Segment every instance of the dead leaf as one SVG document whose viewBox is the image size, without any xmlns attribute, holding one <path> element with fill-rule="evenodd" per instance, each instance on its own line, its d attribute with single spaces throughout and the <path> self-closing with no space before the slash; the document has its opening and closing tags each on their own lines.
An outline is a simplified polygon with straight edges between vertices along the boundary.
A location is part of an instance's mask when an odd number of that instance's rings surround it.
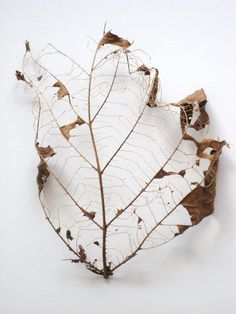
<svg viewBox="0 0 236 314">
<path fill-rule="evenodd" d="M 63 83 L 59 81 L 57 81 L 53 86 L 53 87 L 57 87 L 60 89 L 57 91 L 57 95 L 59 100 L 63 98 L 65 96 L 69 95 L 69 93 L 67 89 Z"/>
<path fill-rule="evenodd" d="M 71 135 L 70 134 L 70 130 L 75 128 L 77 124 L 78 125 L 81 125 L 85 123 L 85 122 L 82 118 L 78 117 L 75 121 L 69 124 L 65 125 L 61 127 L 60 126 L 60 130 L 63 136 L 64 136 L 68 141 Z"/>
<path fill-rule="evenodd" d="M 36 143 L 36 148 L 41 157 L 44 158 L 51 157 L 55 155 L 56 154 L 53 150 L 49 144 L 47 147 L 43 147 L 39 146 L 39 143 Z"/>
<path fill-rule="evenodd" d="M 109 31 L 109 32 L 106 33 L 100 41 L 98 45 L 98 50 L 102 46 L 106 44 L 110 44 L 118 46 L 124 49 L 126 49 L 132 44 L 129 41 L 122 38 L 114 34 Z"/>
<path fill-rule="evenodd" d="M 197 224 L 214 211 L 214 205 L 217 169 L 221 149 L 226 143 L 203 137 L 203 132 L 196 133 L 210 122 L 206 109 L 207 99 L 203 88 L 183 99 L 178 103 L 159 103 L 160 86 L 158 69 L 142 64 L 139 51 L 129 51 L 130 42 L 108 31 L 99 42 L 92 61 L 92 68 L 89 72 L 71 58 L 53 46 L 49 46 L 38 55 L 49 57 L 42 67 L 38 62 L 38 57 L 31 56 L 29 42 L 25 41 L 24 67 L 21 72 L 16 70 L 16 79 L 25 81 L 27 89 L 32 91 L 33 111 L 36 119 L 35 128 L 37 138 L 47 140 L 47 144 L 42 140 L 35 145 L 40 158 L 37 177 L 40 201 L 47 219 L 61 239 L 76 258 L 71 261 L 85 263 L 86 268 L 107 278 L 118 268 L 124 264 L 145 248 L 159 246 L 169 241 L 176 235 L 184 233 L 188 228 Z M 76 114 L 78 104 L 89 119 L 85 121 Z M 67 65 L 63 70 L 57 69 L 57 61 L 63 62 L 63 57 Z M 189 218 L 186 226 L 184 217 L 179 212 L 179 206 Z M 56 147 L 60 148 L 60 156 L 50 159 L 55 153 Z M 56 140 L 57 146 L 53 146 L 51 138 Z M 179 139 L 178 133 L 182 128 L 182 135 Z M 74 89 L 73 96 L 70 87 L 71 83 Z M 143 104 L 155 109 L 143 108 Z M 181 120 L 175 126 L 176 118 Z M 42 189 L 45 195 L 40 197 Z M 53 62 L 53 70 L 49 63 Z M 67 75 L 69 80 L 63 80 Z M 36 71 L 31 71 L 32 66 Z"/>
<path fill-rule="evenodd" d="M 79 256 L 80 260 L 82 263 L 86 261 L 87 256 L 86 255 L 85 250 L 82 245 L 79 245 Z"/>
<path fill-rule="evenodd" d="M 40 194 L 46 182 L 48 177 L 49 177 L 50 173 L 48 169 L 47 164 L 43 161 L 41 160 L 38 166 L 38 170 L 37 181 L 39 194 Z"/>
<path fill-rule="evenodd" d="M 66 232 L 66 238 L 71 241 L 73 240 L 73 238 L 70 230 L 68 229 Z"/>
<path fill-rule="evenodd" d="M 150 75 L 150 70 L 147 66 L 143 64 L 144 65 L 142 65 L 139 67 L 137 69 L 138 72 L 143 72 L 145 76 L 146 75 Z"/>
<path fill-rule="evenodd" d="M 158 90 L 158 75 L 159 73 L 157 69 L 154 69 L 155 73 L 155 76 L 152 83 L 151 89 L 150 91 L 148 100 L 147 105 L 152 108 L 155 107 L 157 107 L 156 98 Z"/>
</svg>

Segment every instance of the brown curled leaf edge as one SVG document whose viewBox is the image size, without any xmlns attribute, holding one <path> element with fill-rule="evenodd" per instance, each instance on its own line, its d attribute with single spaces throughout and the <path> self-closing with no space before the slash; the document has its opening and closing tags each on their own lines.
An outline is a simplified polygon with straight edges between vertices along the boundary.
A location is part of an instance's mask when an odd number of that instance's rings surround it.
<svg viewBox="0 0 236 314">
<path fill-rule="evenodd" d="M 208 170 L 204 171 L 204 181 L 202 185 L 199 185 L 195 188 L 188 194 L 184 197 L 180 204 L 185 207 L 188 212 L 190 216 L 192 225 L 190 226 L 178 225 L 179 232 L 175 235 L 181 234 L 190 227 L 196 225 L 202 221 L 202 219 L 210 215 L 214 212 L 214 203 L 216 192 L 216 179 L 218 167 L 219 159 L 221 152 L 223 146 L 227 143 L 224 141 L 219 142 L 211 139 L 208 139 L 200 143 L 193 141 L 201 151 L 200 155 L 202 155 L 202 150 L 205 148 L 212 148 L 210 155 L 205 155 L 201 158 L 206 158 L 210 160 L 210 164 Z"/>
<path fill-rule="evenodd" d="M 78 124 L 79 126 L 84 124 L 85 122 L 82 118 L 78 117 L 75 121 L 69 124 L 61 126 L 60 129 L 61 132 L 64 137 L 68 140 L 69 140 L 71 136 L 70 131 L 76 127 Z"/>
<path fill-rule="evenodd" d="M 41 160 L 38 166 L 38 168 L 37 181 L 39 194 L 41 193 L 48 178 L 50 174 L 47 164 L 42 160 Z"/>
<path fill-rule="evenodd" d="M 126 49 L 130 47 L 131 45 L 131 43 L 127 40 L 120 37 L 114 34 L 109 31 L 109 32 L 106 33 L 99 42 L 98 47 L 98 49 L 105 45 L 110 44 L 121 47 L 121 48 Z"/>
<path fill-rule="evenodd" d="M 83 221 L 101 230 L 102 237 L 91 242 L 96 248 L 102 250 L 102 269 L 97 266 L 98 259 L 90 260 L 87 247 L 77 242 L 78 238 L 73 228 L 69 227 L 65 228 L 60 224 L 55 225 L 43 204 L 44 190 L 51 174 L 60 186 L 60 178 L 56 177 L 50 166 L 50 160 L 55 157 L 57 148 L 50 145 L 44 145 L 36 141 L 35 147 L 40 160 L 38 167 L 37 181 L 39 197 L 45 212 L 46 217 L 56 233 L 76 257 L 71 262 L 85 264 L 87 269 L 106 278 L 112 275 L 115 270 L 137 255 L 138 252 L 142 250 L 145 243 L 157 228 L 165 225 L 165 220 L 175 211 L 178 206 L 182 206 L 188 213 L 191 223 L 187 224 L 180 224 L 176 223 L 173 238 L 182 234 L 189 228 L 198 224 L 206 217 L 214 213 L 214 204 L 216 193 L 216 184 L 218 165 L 223 146 L 229 146 L 226 142 L 209 138 L 199 139 L 194 134 L 208 126 L 210 122 L 206 107 L 207 103 L 207 97 L 205 92 L 202 88 L 173 104 L 167 104 L 168 108 L 177 107 L 179 117 L 178 126 L 182 135 L 181 142 L 192 144 L 196 158 L 195 165 L 199 169 L 203 160 L 208 163 L 199 182 L 190 182 L 188 176 L 188 169 L 182 169 L 175 171 L 167 167 L 171 157 L 150 179 L 129 204 L 121 208 L 117 206 L 114 217 L 109 221 L 107 220 L 102 179 L 104 170 L 99 163 L 99 156 L 96 151 L 96 138 L 93 133 L 93 123 L 95 118 L 87 120 L 78 116 L 71 122 L 64 125 L 57 124 L 59 132 L 65 142 L 71 144 L 72 130 L 83 125 L 89 129 L 94 149 L 97 164 L 93 165 L 84 157 L 84 161 L 97 173 L 100 184 L 101 199 L 103 204 L 101 210 L 94 211 L 77 204 L 64 187 L 64 192 L 69 195 L 81 212 Z M 147 230 L 146 217 L 131 206 L 139 199 L 151 184 L 157 182 L 165 182 L 174 177 L 178 180 L 188 180 L 191 189 L 163 218 L 159 220 L 151 230 Z M 130 254 L 116 264 L 108 260 L 107 251 L 107 233 L 112 224 L 119 219 L 123 220 L 127 213 L 131 214 L 138 230 L 147 232 Z M 133 135 L 133 131 L 145 111 L 155 113 L 159 108 L 158 96 L 159 88 L 159 72 L 157 68 L 150 68 L 142 63 L 128 74 L 132 76 L 134 72 L 140 76 L 140 80 L 145 79 L 149 80 L 144 107 L 131 132 L 113 156 L 111 161 L 125 144 L 130 135 Z M 129 41 L 108 31 L 100 40 L 95 53 L 94 61 L 100 48 L 107 45 L 113 45 L 122 48 L 113 51 L 114 55 L 125 54 L 126 60 L 129 52 L 128 48 L 132 45 Z M 67 96 L 64 101 L 68 101 L 70 107 L 74 110 L 70 95 L 70 88 L 58 79 L 53 85 L 57 90 L 58 101 Z M 15 72 L 17 80 L 25 82 L 27 86 L 37 91 L 32 79 L 27 74 L 26 70 Z M 27 40 L 25 43 L 26 55 L 31 55 L 31 47 Z M 89 85 L 91 85 L 95 64 L 94 62 L 89 77 Z M 41 72 L 36 77 L 37 82 L 41 82 L 42 76 Z M 114 234 L 120 230 L 115 223 L 113 231 Z M 38 123 L 36 140 L 40 129 L 40 123 Z M 103 225 L 98 222 L 98 217 L 102 217 Z M 72 246 L 76 240 L 76 247 Z M 63 103 L 59 102 L 55 107 Z M 99 114 L 101 107 L 95 116 Z M 114 75 L 113 85 L 116 78 Z M 110 90 L 112 92 L 112 84 Z"/>
<path fill-rule="evenodd" d="M 54 156 L 56 154 L 50 145 L 49 145 L 46 147 L 44 147 L 40 146 L 38 142 L 37 142 L 35 146 L 37 151 L 38 151 L 39 155 L 43 158 L 46 158 Z"/>
<path fill-rule="evenodd" d="M 66 96 L 69 96 L 69 93 L 67 89 L 63 83 L 59 81 L 55 82 L 57 83 L 54 83 L 53 87 L 55 87 L 59 88 L 57 92 L 57 94 L 58 100 L 59 100 Z"/>
<path fill-rule="evenodd" d="M 206 110 L 207 98 L 204 90 L 202 89 L 195 91 L 193 94 L 189 95 L 185 98 L 178 102 L 178 106 L 179 105 L 181 109 L 180 114 L 180 120 L 183 133 L 186 127 L 187 126 L 193 128 L 198 131 L 199 130 L 205 128 L 206 125 L 209 124 L 209 116 Z M 193 116 L 193 112 L 196 107 L 197 107 L 199 113 L 198 117 L 193 124 L 191 124 Z"/>
</svg>

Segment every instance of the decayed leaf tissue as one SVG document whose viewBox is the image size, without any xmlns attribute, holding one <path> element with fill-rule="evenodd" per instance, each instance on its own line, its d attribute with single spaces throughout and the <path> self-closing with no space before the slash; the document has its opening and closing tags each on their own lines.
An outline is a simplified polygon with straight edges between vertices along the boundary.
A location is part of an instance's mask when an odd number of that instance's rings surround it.
<svg viewBox="0 0 236 314">
<path fill-rule="evenodd" d="M 148 57 L 140 50 L 132 50 L 132 45 L 129 41 L 118 36 L 109 31 L 98 42 L 88 71 L 79 63 L 49 43 L 36 58 L 33 54 L 30 43 L 26 42 L 22 69 L 16 71 L 16 78 L 21 81 L 32 96 L 35 121 L 35 148 L 39 158 L 37 180 L 39 197 L 44 213 L 52 228 L 70 250 L 72 262 L 84 264 L 88 270 L 107 278 L 117 269 L 143 250 L 163 245 L 213 213 L 216 190 L 216 178 L 219 159 L 222 149 L 226 142 L 208 138 L 206 134 L 210 121 L 207 109 L 207 96 L 202 88 L 180 100 L 169 103 L 161 102 L 159 70 L 140 60 Z"/>
</svg>

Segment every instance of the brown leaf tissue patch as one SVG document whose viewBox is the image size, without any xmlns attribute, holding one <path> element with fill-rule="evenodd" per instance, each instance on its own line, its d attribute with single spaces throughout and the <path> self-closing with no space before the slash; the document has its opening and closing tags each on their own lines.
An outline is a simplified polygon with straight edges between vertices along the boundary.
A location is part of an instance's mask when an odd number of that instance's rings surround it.
<svg viewBox="0 0 236 314">
<path fill-rule="evenodd" d="M 143 64 L 137 68 L 138 73 L 139 72 L 143 72 L 145 76 L 146 75 L 150 75 L 150 69 L 145 65 Z"/>
<path fill-rule="evenodd" d="M 207 97 L 203 88 L 199 89 L 176 103 L 163 102 L 161 98 L 158 69 L 150 64 L 150 58 L 140 49 L 132 49 L 129 41 L 109 31 L 103 35 L 94 48 L 94 54 L 88 69 L 84 67 L 81 60 L 74 60 L 50 44 L 44 48 L 38 57 L 34 58 L 30 44 L 26 40 L 23 68 L 15 73 L 16 77 L 34 95 L 33 106 L 35 137 L 35 148 L 39 158 L 37 169 L 37 181 L 39 198 L 45 215 L 52 228 L 72 254 L 71 262 L 82 264 L 89 270 L 107 279 L 118 269 L 143 250 L 160 246 L 180 235 L 213 213 L 216 193 L 217 172 L 223 147 L 228 144 L 223 140 L 217 140 L 208 135 L 210 121 L 207 109 Z"/>
<path fill-rule="evenodd" d="M 15 73 L 17 80 L 20 80 L 25 81 L 25 78 L 23 73 L 17 70 L 16 69 Z"/>
<path fill-rule="evenodd" d="M 51 157 L 55 155 L 55 153 L 53 149 L 52 149 L 50 145 L 46 146 L 48 147 L 43 147 L 39 146 L 39 145 L 38 141 L 36 144 L 36 148 L 40 156 L 43 158 Z"/>
<path fill-rule="evenodd" d="M 57 92 L 57 95 L 59 100 L 63 98 L 64 96 L 68 96 L 69 94 L 68 90 L 67 89 L 63 83 L 59 81 L 57 81 L 53 86 L 53 87 L 57 87 L 59 88 Z"/>
<path fill-rule="evenodd" d="M 110 44 L 118 46 L 124 49 L 130 48 L 131 44 L 129 41 L 122 38 L 114 34 L 109 31 L 109 32 L 106 33 L 99 42 L 98 47 L 99 48 L 105 45 Z"/>
<path fill-rule="evenodd" d="M 68 140 L 70 139 L 71 135 L 70 136 L 70 131 L 76 127 L 78 125 L 80 126 L 81 125 L 85 123 L 85 122 L 82 118 L 78 117 L 75 121 L 69 124 L 65 125 L 61 127 L 60 126 L 60 130 L 63 136 Z"/>
<path fill-rule="evenodd" d="M 154 73 L 154 78 L 152 82 L 150 91 L 147 104 L 150 108 L 157 107 L 156 96 L 157 98 L 158 86 L 158 75 L 159 73 L 157 69 L 153 69 Z M 143 73 L 147 73 L 147 71 L 145 72 Z M 144 74 L 146 75 L 148 74 Z"/>
<path fill-rule="evenodd" d="M 48 176 L 49 178 L 50 173 L 48 169 L 47 165 L 44 161 L 40 161 L 39 165 L 38 166 L 38 173 L 37 178 L 38 190 L 40 194 L 43 188 L 44 188 L 44 184 L 46 183 Z"/>
<path fill-rule="evenodd" d="M 209 117 L 207 112 L 205 108 L 207 102 L 207 98 L 204 90 L 200 89 L 189 95 L 185 98 L 178 102 L 178 106 L 179 105 L 181 109 L 180 116 L 180 120 L 182 131 L 184 132 L 186 126 L 191 127 L 198 131 L 199 130 L 203 128 L 208 124 L 209 124 Z M 193 124 L 191 124 L 194 110 L 198 111 L 198 116 L 196 120 L 195 120 Z"/>
</svg>

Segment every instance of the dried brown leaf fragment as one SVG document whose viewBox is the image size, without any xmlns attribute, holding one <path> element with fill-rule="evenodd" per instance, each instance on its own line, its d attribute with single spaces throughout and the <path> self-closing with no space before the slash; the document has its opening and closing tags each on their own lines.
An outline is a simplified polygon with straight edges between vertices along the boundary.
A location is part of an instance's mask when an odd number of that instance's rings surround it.
<svg viewBox="0 0 236 314">
<path fill-rule="evenodd" d="M 197 102 L 199 104 L 203 103 L 207 101 L 207 97 L 205 93 L 204 89 L 200 88 L 202 89 L 197 90 L 193 93 L 189 95 L 183 99 L 178 102 L 178 103 L 180 106 L 188 104 L 190 105 L 194 105 Z"/>
<path fill-rule="evenodd" d="M 122 209 L 117 209 L 116 215 L 120 215 L 124 210 Z"/>
<path fill-rule="evenodd" d="M 184 168 L 182 171 L 181 169 L 178 173 L 174 173 L 179 175 L 183 177 L 184 177 L 186 173 L 186 171 Z"/>
<path fill-rule="evenodd" d="M 178 172 L 168 172 L 163 169 L 160 169 L 157 174 L 156 173 L 155 179 L 160 179 L 166 176 L 175 175 L 179 175 L 183 177 L 184 177 L 185 173 L 186 175 L 186 170 L 184 169 Z"/>
<path fill-rule="evenodd" d="M 56 229 L 55 230 L 58 235 L 61 231 L 61 227 L 59 227 Z"/>
<path fill-rule="evenodd" d="M 203 89 L 199 89 L 194 92 L 178 102 L 178 104 L 180 107 L 180 121 L 182 132 L 186 131 L 185 130 L 185 127 L 188 126 L 193 128 L 198 131 L 199 130 L 203 128 L 208 124 L 209 124 L 209 118 L 208 113 L 207 113 L 205 108 L 207 101 L 207 97 L 204 90 Z M 197 119 L 194 123 L 195 124 L 191 125 L 192 118 L 193 116 L 193 112 L 195 105 L 198 105 L 199 115 Z"/>
<path fill-rule="evenodd" d="M 75 121 L 69 124 L 65 125 L 61 127 L 60 126 L 60 130 L 63 136 L 68 140 L 70 139 L 71 135 L 70 136 L 70 131 L 76 127 L 76 125 L 81 125 L 85 123 L 85 122 L 82 118 L 78 117 Z"/>
<path fill-rule="evenodd" d="M 87 257 L 86 254 L 85 250 L 82 245 L 79 245 L 79 255 L 80 261 L 81 263 L 85 262 Z"/>
<path fill-rule="evenodd" d="M 191 226 L 185 225 L 177 225 L 178 231 L 179 232 L 175 233 L 175 236 L 179 235 L 180 234 L 181 234 Z"/>
<path fill-rule="evenodd" d="M 68 229 L 66 232 L 66 238 L 71 241 L 73 240 L 73 238 L 70 230 Z"/>
<path fill-rule="evenodd" d="M 192 119 L 193 113 L 193 108 L 191 104 L 182 104 L 180 108 L 180 121 L 182 132 L 184 132 L 187 125 L 190 125 Z"/>
<path fill-rule="evenodd" d="M 155 107 L 157 107 L 156 99 L 158 90 L 158 77 L 159 71 L 155 68 L 153 69 L 154 73 L 154 77 L 151 84 L 151 87 L 148 98 L 147 105 L 148 106 L 152 108 Z"/>
<path fill-rule="evenodd" d="M 28 42 L 26 39 L 25 44 L 26 52 L 30 52 L 31 51 L 30 46 L 29 40 Z"/>
<path fill-rule="evenodd" d="M 88 216 L 87 217 L 93 220 L 95 218 L 96 214 L 96 212 L 95 211 L 92 211 L 88 212 L 84 212 L 84 216 Z"/>
<path fill-rule="evenodd" d="M 138 224 L 140 224 L 143 220 L 139 215 L 138 218 Z"/>
<path fill-rule="evenodd" d="M 48 177 L 49 177 L 50 173 L 48 169 L 47 164 L 42 160 L 41 160 L 38 166 L 38 170 L 37 181 L 39 194 L 40 194 L 46 182 Z"/>
<path fill-rule="evenodd" d="M 23 73 L 17 70 L 15 71 L 15 75 L 17 79 L 17 80 L 21 80 L 26 82 L 25 78 Z"/>
<path fill-rule="evenodd" d="M 38 152 L 41 157 L 44 158 L 51 157 L 55 155 L 56 154 L 50 145 L 49 145 L 46 147 L 39 146 L 39 143 L 35 143 L 37 144 L 35 145 Z"/>
<path fill-rule="evenodd" d="M 188 140 L 193 142 L 197 146 L 197 150 L 196 155 L 201 158 L 210 160 L 214 160 L 218 158 L 217 154 L 214 153 L 215 151 L 220 153 L 222 148 L 224 145 L 228 146 L 228 145 L 225 140 L 221 141 L 218 141 L 210 138 L 204 139 L 200 142 L 199 142 L 193 138 L 193 137 L 188 134 L 185 134 L 183 138 L 184 140 Z M 210 154 L 204 151 L 208 148 L 212 148 L 213 149 L 210 153 Z"/>
<path fill-rule="evenodd" d="M 192 127 L 197 131 L 203 128 L 208 124 L 209 124 L 209 116 L 205 108 L 207 100 L 206 102 L 199 103 L 199 111 L 200 113 L 197 119 L 194 123 Z"/>
<path fill-rule="evenodd" d="M 145 76 L 146 75 L 150 75 L 150 69 L 144 64 L 143 64 L 137 68 L 137 72 L 143 72 Z"/>
<path fill-rule="evenodd" d="M 131 43 L 129 41 L 122 38 L 114 34 L 109 31 L 105 34 L 104 35 L 100 41 L 98 45 L 98 48 L 100 48 L 105 45 L 108 44 L 110 44 L 118 46 L 124 49 L 126 49 L 131 46 Z"/>
<path fill-rule="evenodd" d="M 184 206 L 188 212 L 190 216 L 192 225 L 188 226 L 182 225 L 178 225 L 179 233 L 175 234 L 177 235 L 182 233 L 190 227 L 196 225 L 201 222 L 201 220 L 208 216 L 212 214 L 214 210 L 214 203 L 216 192 L 216 181 L 219 158 L 221 153 L 222 143 L 224 142 L 218 142 L 218 147 L 214 140 L 214 145 L 216 148 L 212 153 L 214 156 L 210 163 L 208 170 L 204 171 L 204 176 L 203 185 L 199 185 L 195 188 L 188 194 L 186 195 L 180 203 L 180 205 Z"/>
<path fill-rule="evenodd" d="M 59 100 L 63 98 L 65 96 L 69 95 L 69 93 L 67 89 L 63 83 L 59 81 L 57 81 L 53 86 L 53 87 L 57 87 L 59 88 L 57 92 L 57 95 Z"/>
<path fill-rule="evenodd" d="M 198 158 L 195 163 L 197 165 L 195 166 L 200 166 L 200 160 Z"/>
</svg>

